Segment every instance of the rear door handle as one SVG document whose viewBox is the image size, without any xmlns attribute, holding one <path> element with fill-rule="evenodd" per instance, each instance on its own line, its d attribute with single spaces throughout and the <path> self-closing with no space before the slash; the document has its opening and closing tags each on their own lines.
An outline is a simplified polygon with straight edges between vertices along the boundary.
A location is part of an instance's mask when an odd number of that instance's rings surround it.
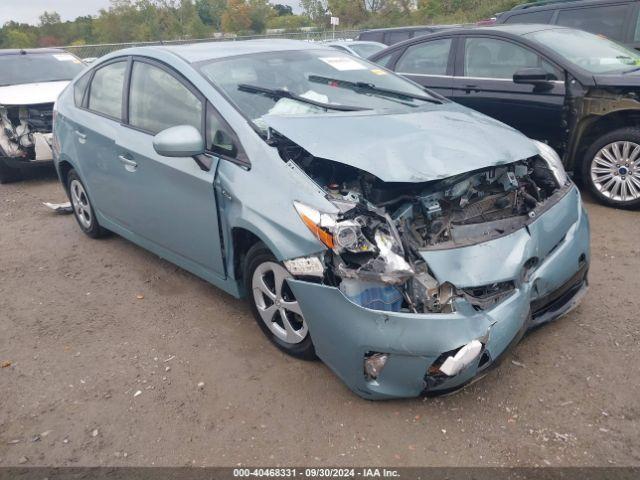
<svg viewBox="0 0 640 480">
<path fill-rule="evenodd" d="M 86 141 L 87 135 L 78 130 L 75 130 L 75 134 L 76 134 L 78 138 L 80 143 L 85 143 Z"/>
<path fill-rule="evenodd" d="M 127 171 L 132 172 L 136 171 L 138 164 L 126 155 L 119 155 L 118 157 L 120 161 L 124 166 Z"/>
</svg>

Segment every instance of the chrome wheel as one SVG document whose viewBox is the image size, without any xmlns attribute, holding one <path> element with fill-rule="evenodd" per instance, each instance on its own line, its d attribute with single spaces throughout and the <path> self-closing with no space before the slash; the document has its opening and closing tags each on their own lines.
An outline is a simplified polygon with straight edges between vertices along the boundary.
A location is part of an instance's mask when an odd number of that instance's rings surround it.
<svg viewBox="0 0 640 480">
<path fill-rule="evenodd" d="M 86 229 L 90 229 L 92 224 L 92 212 L 88 197 L 87 196 L 83 186 L 79 181 L 74 179 L 70 183 L 70 194 L 75 215 L 82 226 Z"/>
<path fill-rule="evenodd" d="M 590 169 L 591 179 L 596 189 L 604 196 L 612 200 L 620 202 L 627 202 L 640 199 L 640 145 L 634 142 L 626 141 L 616 141 L 605 146 L 597 153 L 591 163 Z"/>
<path fill-rule="evenodd" d="M 290 289 L 286 280 L 292 277 L 285 268 L 274 262 L 264 262 L 255 269 L 252 279 L 252 286 L 254 301 L 261 319 L 272 333 L 281 341 L 291 344 L 297 344 L 301 342 L 307 337 L 308 329 L 298 303 Z"/>
</svg>

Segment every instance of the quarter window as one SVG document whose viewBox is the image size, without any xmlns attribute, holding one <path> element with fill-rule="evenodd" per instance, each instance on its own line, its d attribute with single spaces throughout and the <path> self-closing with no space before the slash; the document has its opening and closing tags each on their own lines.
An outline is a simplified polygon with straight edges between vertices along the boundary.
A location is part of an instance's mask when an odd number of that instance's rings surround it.
<svg viewBox="0 0 640 480">
<path fill-rule="evenodd" d="M 154 134 L 176 125 L 192 125 L 202 132 L 202 122 L 203 108 L 201 100 L 175 77 L 161 68 L 142 62 L 135 61 L 133 65 L 129 98 L 129 125 Z"/>
<path fill-rule="evenodd" d="M 553 74 L 559 79 L 559 72 L 535 53 L 511 42 L 489 38 L 467 38 L 466 43 L 464 63 L 466 76 L 471 77 L 506 79 L 511 79 L 516 72 L 524 68 L 530 68 L 541 67 Z"/>
<path fill-rule="evenodd" d="M 90 77 L 91 77 L 90 72 L 89 72 L 83 76 L 78 80 L 76 82 L 74 86 L 74 102 L 77 107 L 83 106 L 83 102 L 84 96 Z"/>
<path fill-rule="evenodd" d="M 121 61 L 104 66 L 95 71 L 90 88 L 88 109 L 117 119 L 121 119 L 122 95 L 125 73 L 127 65 L 127 61 Z"/>
<path fill-rule="evenodd" d="M 625 20 L 629 12 L 629 5 L 612 5 L 606 6 L 577 9 L 571 9 L 561 10 L 558 15 L 557 24 L 582 30 L 602 35 L 615 40 L 623 41 Z"/>
<path fill-rule="evenodd" d="M 443 75 L 447 74 L 447 68 L 452 39 L 441 39 L 415 45 L 408 47 L 396 65 L 396 71 L 403 73 Z"/>
<path fill-rule="evenodd" d="M 236 134 L 218 112 L 209 104 L 207 108 L 207 151 L 216 154 L 243 161 L 248 161 L 246 155 L 242 149 Z"/>
</svg>

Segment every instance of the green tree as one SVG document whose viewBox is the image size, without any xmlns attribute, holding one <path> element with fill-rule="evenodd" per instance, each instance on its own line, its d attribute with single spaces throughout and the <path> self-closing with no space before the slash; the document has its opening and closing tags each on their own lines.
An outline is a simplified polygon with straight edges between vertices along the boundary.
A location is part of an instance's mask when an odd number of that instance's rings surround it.
<svg viewBox="0 0 640 480">
<path fill-rule="evenodd" d="M 301 0 L 300 4 L 303 10 L 303 14 L 309 18 L 313 23 L 319 26 L 326 24 L 326 16 L 328 9 L 328 5 L 327 0 Z"/>
<path fill-rule="evenodd" d="M 273 8 L 277 16 L 288 16 L 293 15 L 293 10 L 291 6 L 287 5 L 279 4 L 274 4 Z"/>
<path fill-rule="evenodd" d="M 212 27 L 217 30 L 221 30 L 221 22 L 222 16 L 227 7 L 227 0 L 196 0 L 195 5 L 199 17 L 204 24 Z"/>
<path fill-rule="evenodd" d="M 24 31 L 16 30 L 9 30 L 4 34 L 5 38 L 3 48 L 30 48 L 36 46 L 36 37 Z"/>
<path fill-rule="evenodd" d="M 222 16 L 221 26 L 224 32 L 247 32 L 251 26 L 252 21 L 250 17 L 250 7 L 246 1 L 242 0 L 229 0 L 226 8 Z"/>
</svg>

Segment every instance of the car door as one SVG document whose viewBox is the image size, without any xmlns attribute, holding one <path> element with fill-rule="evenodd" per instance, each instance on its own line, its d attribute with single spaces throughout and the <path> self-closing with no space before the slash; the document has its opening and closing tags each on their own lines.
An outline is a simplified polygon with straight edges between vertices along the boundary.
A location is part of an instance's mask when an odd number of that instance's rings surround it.
<svg viewBox="0 0 640 480">
<path fill-rule="evenodd" d="M 451 96 L 453 83 L 454 45 L 454 37 L 445 37 L 422 42 L 410 45 L 403 51 L 395 62 L 394 69 L 397 73 L 406 77 L 447 97 Z"/>
<path fill-rule="evenodd" d="M 119 174 L 120 165 L 113 153 L 115 149 L 115 141 L 122 119 L 122 108 L 123 90 L 129 61 L 128 57 L 122 57 L 98 66 L 92 73 L 87 91 L 79 102 L 74 127 L 74 133 L 77 143 L 77 159 L 80 171 L 95 209 L 109 220 L 116 218 L 119 211 L 126 206 L 126 192 L 121 189 L 121 185 L 113 181 Z"/>
<path fill-rule="evenodd" d="M 456 72 L 451 99 L 501 121 L 519 130 L 529 137 L 547 141 L 554 146 L 558 146 L 563 133 L 562 114 L 565 98 L 564 72 L 531 49 L 512 40 L 486 36 L 469 36 L 462 40 L 459 48 L 456 63 Z M 527 68 L 543 68 L 555 78 L 543 87 L 526 84 L 518 84 L 513 81 L 514 73 Z"/>
<path fill-rule="evenodd" d="M 124 124 L 119 130 L 116 140 L 115 154 L 120 162 L 119 182 L 125 191 L 127 206 L 118 214 L 122 226 L 134 234 L 138 241 L 157 253 L 196 272 L 205 270 L 221 277 L 225 276 L 214 185 L 214 177 L 219 159 L 214 157 L 210 171 L 203 171 L 192 157 L 168 158 L 157 154 L 153 146 L 154 135 L 172 126 L 189 125 L 196 127 L 205 137 L 205 116 L 206 100 L 193 86 L 172 69 L 152 60 L 135 58 L 132 64 L 126 99 L 127 108 Z"/>
</svg>

